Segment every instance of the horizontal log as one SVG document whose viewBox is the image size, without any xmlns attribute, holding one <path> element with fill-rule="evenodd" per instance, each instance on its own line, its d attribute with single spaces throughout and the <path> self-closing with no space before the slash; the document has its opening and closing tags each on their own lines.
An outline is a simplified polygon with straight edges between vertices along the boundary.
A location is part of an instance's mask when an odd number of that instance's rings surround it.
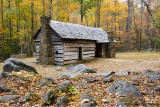
<svg viewBox="0 0 160 107">
<path fill-rule="evenodd" d="M 58 51 L 58 54 L 63 54 L 65 52 L 62 50 L 54 50 L 55 55 Z M 56 53 L 56 51 L 57 51 L 57 52 Z"/>
<path fill-rule="evenodd" d="M 36 53 L 39 53 L 39 49 L 36 49 Z"/>
<path fill-rule="evenodd" d="M 54 49 L 57 50 L 62 50 L 63 49 L 63 45 L 54 45 Z"/>
<path fill-rule="evenodd" d="M 68 43 L 78 43 L 89 44 L 93 43 L 91 44 L 96 43 L 96 41 L 86 40 L 80 40 L 76 39 L 74 40 L 67 40 L 63 41 L 67 44 Z"/>
<path fill-rule="evenodd" d="M 77 55 L 78 55 L 78 52 L 64 52 L 64 56 Z"/>
<path fill-rule="evenodd" d="M 94 51 L 86 51 L 88 52 L 83 52 L 83 55 L 88 54 L 92 54 L 96 52 Z"/>
<path fill-rule="evenodd" d="M 63 42 L 55 42 L 54 40 L 53 45 L 63 45 Z"/>
<path fill-rule="evenodd" d="M 64 56 L 64 60 L 67 60 L 78 59 L 78 55 L 73 55 L 69 56 Z"/>
<path fill-rule="evenodd" d="M 55 61 L 59 62 L 63 62 L 64 61 L 63 58 L 54 58 Z"/>
<path fill-rule="evenodd" d="M 66 43 L 65 45 L 64 43 L 64 48 L 69 47 L 95 47 L 95 44 L 89 44 L 77 43 Z"/>
<path fill-rule="evenodd" d="M 78 51 L 78 47 L 65 47 L 64 50 L 66 52 L 77 52 Z"/>
<path fill-rule="evenodd" d="M 85 52 L 86 51 L 95 51 L 95 47 L 91 47 L 87 48 L 88 47 L 83 47 L 83 51 Z"/>
<path fill-rule="evenodd" d="M 59 58 L 63 58 L 65 56 L 62 54 L 54 54 L 54 57 Z"/>
<path fill-rule="evenodd" d="M 36 59 L 39 59 L 39 56 L 36 56 Z"/>
<path fill-rule="evenodd" d="M 54 61 L 54 64 L 57 65 L 63 65 L 63 62 Z"/>
</svg>

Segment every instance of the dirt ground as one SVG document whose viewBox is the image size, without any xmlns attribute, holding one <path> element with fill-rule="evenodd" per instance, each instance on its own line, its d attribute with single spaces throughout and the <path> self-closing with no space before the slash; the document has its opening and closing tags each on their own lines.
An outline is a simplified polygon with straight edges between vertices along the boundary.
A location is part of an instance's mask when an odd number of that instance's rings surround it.
<svg viewBox="0 0 160 107">
<path fill-rule="evenodd" d="M 109 58 L 111 59 L 103 58 L 98 58 L 92 61 L 86 62 L 84 64 L 91 68 L 96 69 L 98 73 L 99 72 L 105 72 L 116 71 L 114 72 L 121 71 L 131 71 L 142 72 L 147 69 L 151 69 L 155 71 L 159 71 L 160 69 L 160 53 L 154 53 L 156 52 L 151 53 L 145 52 L 126 52 L 124 53 L 118 53 L 116 54 L 116 58 Z M 64 69 L 60 71 L 52 71 L 51 69 L 57 66 L 51 65 L 50 65 L 46 67 L 43 66 L 38 64 L 33 63 L 31 63 L 36 61 L 36 58 L 24 58 L 20 60 L 22 60 L 29 63 L 30 64 L 36 68 L 36 69 L 39 73 L 40 74 L 44 76 L 55 76 L 65 71 Z M 0 63 L 0 71 L 2 72 L 3 63 Z M 66 65 L 62 67 L 64 68 L 68 65 Z"/>
</svg>

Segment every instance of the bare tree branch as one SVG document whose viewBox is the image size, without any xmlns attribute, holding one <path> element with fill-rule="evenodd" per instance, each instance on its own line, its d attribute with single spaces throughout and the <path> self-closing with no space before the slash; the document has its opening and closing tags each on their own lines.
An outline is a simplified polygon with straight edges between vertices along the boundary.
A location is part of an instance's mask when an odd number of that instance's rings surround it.
<svg viewBox="0 0 160 107">
<path fill-rule="evenodd" d="M 147 10 L 151 17 L 152 17 L 152 13 L 150 7 L 148 6 L 150 5 L 145 2 L 147 1 L 142 0 L 145 5 L 147 8 Z"/>
</svg>

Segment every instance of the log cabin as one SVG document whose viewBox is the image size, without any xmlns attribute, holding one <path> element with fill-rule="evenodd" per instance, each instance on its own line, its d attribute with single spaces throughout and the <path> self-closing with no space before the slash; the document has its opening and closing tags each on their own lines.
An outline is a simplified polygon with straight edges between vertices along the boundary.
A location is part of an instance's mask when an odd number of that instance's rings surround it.
<svg viewBox="0 0 160 107">
<path fill-rule="evenodd" d="M 51 31 L 51 35 L 53 47 L 54 52 L 53 50 L 54 57 L 53 55 L 54 64 L 57 65 L 61 65 L 77 63 L 77 62 L 82 61 L 93 59 L 96 57 L 107 57 L 109 53 L 110 43 L 108 34 L 102 29 L 101 28 L 87 27 L 82 25 L 69 23 L 65 23 L 63 22 L 50 20 L 49 24 L 50 28 L 46 28 Z M 39 54 L 42 31 L 42 25 L 40 29 L 39 29 L 34 37 L 35 41 L 36 53 L 36 57 L 38 63 L 39 60 Z"/>
</svg>

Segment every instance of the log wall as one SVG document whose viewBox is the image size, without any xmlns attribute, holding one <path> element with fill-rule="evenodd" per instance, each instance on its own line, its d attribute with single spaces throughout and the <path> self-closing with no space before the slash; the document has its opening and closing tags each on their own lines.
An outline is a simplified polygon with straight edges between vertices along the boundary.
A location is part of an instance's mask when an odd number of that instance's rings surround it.
<svg viewBox="0 0 160 107">
<path fill-rule="evenodd" d="M 57 35 L 52 31 L 52 38 L 54 49 L 54 64 L 61 65 L 63 65 L 63 56 L 64 58 L 63 52 L 64 54 L 63 45 L 62 38 Z M 35 39 L 36 54 L 36 58 L 38 62 L 39 60 L 39 49 L 40 45 L 41 31 L 40 31 Z"/>
<path fill-rule="evenodd" d="M 95 56 L 95 47 L 96 47 L 95 45 L 96 41 L 82 40 L 64 40 L 64 45 L 63 43 L 64 49 L 64 64 L 66 64 L 77 63 L 79 56 L 79 52 L 78 48 L 81 47 L 82 47 L 82 61 L 90 59 L 93 59 Z"/>
<path fill-rule="evenodd" d="M 53 32 L 52 33 L 52 37 L 54 49 L 54 64 L 61 65 L 74 63 L 78 63 L 77 62 L 79 58 L 79 54 L 78 49 L 80 47 L 82 47 L 82 61 L 87 60 L 94 59 L 95 57 L 95 55 L 96 41 L 84 40 L 74 40 L 68 39 L 62 40 L 62 38 L 58 36 Z M 40 40 L 41 32 L 39 32 L 37 38 L 35 40 L 36 52 L 36 56 L 38 62 L 39 60 L 39 54 Z"/>
</svg>

